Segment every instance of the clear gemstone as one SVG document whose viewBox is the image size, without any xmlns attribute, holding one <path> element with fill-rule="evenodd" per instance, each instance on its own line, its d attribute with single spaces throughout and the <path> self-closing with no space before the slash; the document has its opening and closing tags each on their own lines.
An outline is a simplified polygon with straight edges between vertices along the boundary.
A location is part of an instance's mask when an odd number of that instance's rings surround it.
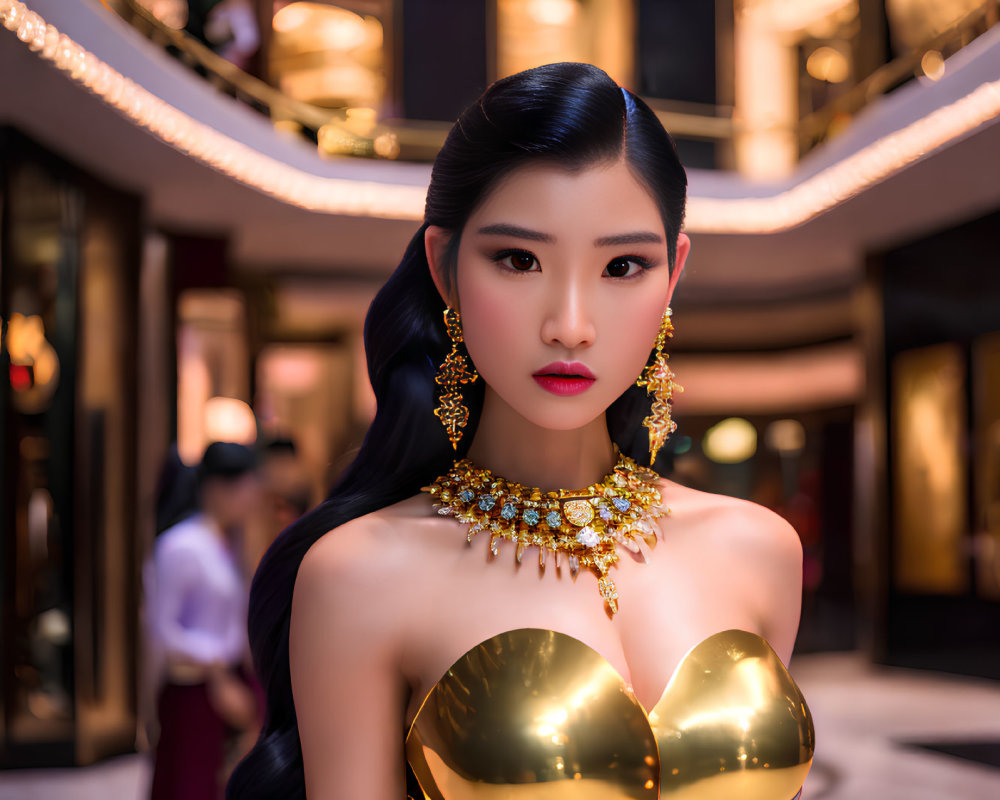
<svg viewBox="0 0 1000 800">
<path fill-rule="evenodd" d="M 599 541 L 599 537 L 596 531 L 588 526 L 583 528 L 577 533 L 576 538 L 577 542 L 586 547 L 591 548 L 597 545 Z"/>
<path fill-rule="evenodd" d="M 610 522 L 613 518 L 613 512 L 607 506 L 601 505 L 598 512 L 601 519 L 606 522 Z"/>
<path fill-rule="evenodd" d="M 576 577 L 579 571 L 579 561 L 578 557 L 574 554 L 570 554 L 568 557 L 568 561 L 572 577 Z"/>
<path fill-rule="evenodd" d="M 496 499 L 493 495 L 487 494 L 479 495 L 478 504 L 479 508 L 484 512 L 492 509 L 496 503 Z"/>
<path fill-rule="evenodd" d="M 515 505 L 510 502 L 506 502 L 502 507 L 500 514 L 503 519 L 510 521 L 516 516 L 517 510 Z"/>
<path fill-rule="evenodd" d="M 613 497 L 612 502 L 616 509 L 621 512 L 626 512 L 630 508 L 631 504 L 627 499 L 620 497 Z"/>
<path fill-rule="evenodd" d="M 525 523 L 530 526 L 534 526 L 538 524 L 540 520 L 540 514 L 535 509 L 526 509 L 522 516 Z"/>
<path fill-rule="evenodd" d="M 546 522 L 549 527 L 550 528 L 554 529 L 559 527 L 561 523 L 561 517 L 558 511 L 553 510 L 548 513 L 546 517 Z"/>
<path fill-rule="evenodd" d="M 460 492 L 458 496 L 463 502 L 468 503 L 474 499 L 475 495 L 470 489 L 465 489 Z"/>
</svg>

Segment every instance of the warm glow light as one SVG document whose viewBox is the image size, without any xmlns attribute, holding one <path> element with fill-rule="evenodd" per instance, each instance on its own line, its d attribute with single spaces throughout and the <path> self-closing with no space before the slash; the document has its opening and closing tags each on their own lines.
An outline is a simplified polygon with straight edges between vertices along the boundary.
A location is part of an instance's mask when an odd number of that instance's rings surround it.
<svg viewBox="0 0 1000 800">
<path fill-rule="evenodd" d="M 702 445 L 703 451 L 708 458 L 716 463 L 731 464 L 744 462 L 756 452 L 757 434 L 753 425 L 745 419 L 737 417 L 730 417 L 714 425 L 706 432 Z"/>
<path fill-rule="evenodd" d="M 313 10 L 310 3 L 293 3 L 279 10 L 273 17 L 272 26 L 275 31 L 281 33 L 290 32 L 305 25 L 312 16 Z"/>
<path fill-rule="evenodd" d="M 188 19 L 188 8 L 186 0 L 138 0 L 139 4 L 147 9 L 150 13 L 167 26 L 177 30 L 183 29 Z"/>
<path fill-rule="evenodd" d="M 256 441 L 257 435 L 256 419 L 248 404 L 236 398 L 220 397 L 212 397 L 204 405 L 204 423 L 205 437 L 208 442 L 219 441 L 250 445 Z"/>
<path fill-rule="evenodd" d="M 14 400 L 15 406 L 23 413 L 39 413 L 46 408 L 58 385 L 60 364 L 55 349 L 46 337 L 43 319 L 38 315 L 26 315 L 14 312 L 8 321 L 4 344 L 9 357 L 8 381 L 16 393 Z"/>
<path fill-rule="evenodd" d="M 920 66 L 923 73 L 926 77 L 933 81 L 938 81 L 945 75 L 945 61 L 941 53 L 935 50 L 929 50 L 922 55 Z"/>
<path fill-rule="evenodd" d="M 533 19 L 540 24 L 562 26 L 570 25 L 574 22 L 578 11 L 578 6 L 576 0 L 530 0 L 528 7 L 528 12 Z"/>
<path fill-rule="evenodd" d="M 376 112 L 374 108 L 358 107 L 354 107 L 346 109 L 346 117 L 349 122 L 355 122 L 365 124 L 373 124 L 376 120 Z"/>
<path fill-rule="evenodd" d="M 315 212 L 393 219 L 422 220 L 427 187 L 320 177 L 266 156 L 179 111 L 105 64 L 17 0 L 0 0 L 0 22 L 32 50 L 137 124 L 184 153 L 257 190 L 289 204 Z M 697 233 L 775 233 L 795 228 L 898 172 L 931 151 L 961 137 L 1000 115 L 1000 79 L 984 83 L 963 97 L 878 140 L 785 191 L 772 196 L 752 198 L 689 198 L 685 230 Z M 383 152 L 392 152 L 390 140 L 382 145 Z"/>
<path fill-rule="evenodd" d="M 364 44 L 369 37 L 365 19 L 357 14 L 348 10 L 322 3 L 306 2 L 295 2 L 279 10 L 274 16 L 272 23 L 273 29 L 280 34 L 296 34 L 301 33 L 311 39 L 321 39 L 327 49 L 340 51 L 349 51 Z"/>
<path fill-rule="evenodd" d="M 13 313 L 10 318 L 6 343 L 7 349 L 11 362 L 15 364 L 31 365 L 37 353 L 45 345 L 44 327 L 42 319 L 39 315 L 30 315 L 26 316 L 19 313 Z"/>
<path fill-rule="evenodd" d="M 806 63 L 806 69 L 809 74 L 816 79 L 833 83 L 839 83 L 847 79 L 849 72 L 849 66 L 846 56 L 838 49 L 828 46 L 821 46 L 812 52 L 809 56 Z"/>
<path fill-rule="evenodd" d="M 805 429 L 799 421 L 794 419 L 781 419 L 771 423 L 765 431 L 765 441 L 770 448 L 784 455 L 791 455 L 802 451 L 805 444 Z"/>
<path fill-rule="evenodd" d="M 283 347 L 271 347 L 261 357 L 260 367 L 267 376 L 268 383 L 280 388 L 282 392 L 293 395 L 306 393 L 317 386 L 321 378 L 322 364 L 316 353 L 299 348 Z"/>
<path fill-rule="evenodd" d="M 270 74 L 282 92 L 298 100 L 330 108 L 342 108 L 346 106 L 378 106 L 386 87 L 382 66 L 383 26 L 377 17 L 360 15 L 350 10 L 326 3 L 310 2 L 296 2 L 281 9 L 273 20 L 275 32 L 269 57 Z M 352 152 L 339 146 L 334 152 Z"/>
<path fill-rule="evenodd" d="M 46 387 L 58 378 L 59 362 L 54 349 L 45 336 L 43 320 L 38 314 L 25 316 L 19 313 L 13 313 L 9 321 L 6 346 L 12 366 L 32 367 L 31 385 L 38 387 Z"/>
</svg>

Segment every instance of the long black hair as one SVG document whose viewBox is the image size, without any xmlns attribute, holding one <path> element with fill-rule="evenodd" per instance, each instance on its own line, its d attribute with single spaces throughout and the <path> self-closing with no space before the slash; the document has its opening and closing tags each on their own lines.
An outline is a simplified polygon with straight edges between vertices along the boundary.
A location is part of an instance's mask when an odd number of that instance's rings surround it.
<svg viewBox="0 0 1000 800">
<path fill-rule="evenodd" d="M 373 300 L 365 322 L 364 335 L 369 377 L 377 399 L 377 412 L 357 456 L 324 502 L 282 533 L 264 555 L 251 588 L 248 630 L 255 667 L 267 695 L 266 723 L 254 748 L 237 767 L 227 786 L 227 800 L 305 798 L 302 757 L 290 679 L 289 624 L 295 575 L 306 552 L 321 536 L 348 521 L 411 496 L 449 469 L 456 454 L 434 414 L 434 372 L 451 347 L 442 323 L 443 302 L 432 281 L 424 246 L 424 232 L 431 224 L 452 232 L 447 256 L 452 272 L 463 227 L 470 215 L 504 176 L 524 164 L 543 162 L 574 170 L 623 157 L 637 180 L 647 188 L 659 207 L 667 236 L 669 264 L 673 270 L 686 199 L 686 176 L 671 138 L 648 106 L 593 65 L 561 62 L 528 70 L 495 82 L 455 123 L 434 163 L 426 200 L 425 220 L 411 240 L 398 267 Z M 641 461 L 647 457 L 647 440 L 639 425 L 650 406 L 644 391 L 632 385 L 607 411 L 608 432 L 623 452 Z M 457 455 L 465 455 L 482 409 L 482 381 L 464 389 L 470 418 Z"/>
</svg>

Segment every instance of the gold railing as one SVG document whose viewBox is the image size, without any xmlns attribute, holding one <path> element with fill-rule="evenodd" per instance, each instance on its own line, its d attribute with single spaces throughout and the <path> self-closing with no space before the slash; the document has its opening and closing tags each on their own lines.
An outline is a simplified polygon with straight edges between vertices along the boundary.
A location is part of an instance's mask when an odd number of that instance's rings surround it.
<svg viewBox="0 0 1000 800">
<path fill-rule="evenodd" d="M 936 52 L 945 57 L 954 53 L 988 30 L 1000 21 L 1000 0 L 989 0 L 919 47 L 886 63 L 831 102 L 800 119 L 798 126 L 800 152 L 804 153 L 831 137 L 851 118 L 867 105 L 915 75 L 921 74 L 923 60 L 926 54 Z"/>
<path fill-rule="evenodd" d="M 451 124 L 443 122 L 385 119 L 378 122 L 352 120 L 350 110 L 326 108 L 299 101 L 228 62 L 198 40 L 163 23 L 135 0 L 101 0 L 156 43 L 173 49 L 185 63 L 201 71 L 223 91 L 270 115 L 277 127 L 301 129 L 315 137 L 321 154 L 392 158 L 416 161 L 432 161 L 443 143 Z M 921 71 L 921 61 L 928 52 L 936 51 L 946 56 L 957 51 L 1000 21 L 1000 0 L 990 0 L 920 47 L 885 64 L 835 99 L 800 119 L 796 126 L 801 154 L 833 136 L 864 107 Z M 681 137 L 729 143 L 740 130 L 732 109 L 649 98 L 648 102 L 668 130 Z"/>
<path fill-rule="evenodd" d="M 320 154 L 415 160 L 431 160 L 443 143 L 450 125 L 431 123 L 415 123 L 371 124 L 369 120 L 353 121 L 349 109 L 325 108 L 297 100 L 241 69 L 218 55 L 197 39 L 165 24 L 135 0 L 101 0 L 103 4 L 120 15 L 135 28 L 161 47 L 172 48 L 179 58 L 190 67 L 198 69 L 220 90 L 269 115 L 277 127 L 300 129 L 315 137 Z"/>
</svg>

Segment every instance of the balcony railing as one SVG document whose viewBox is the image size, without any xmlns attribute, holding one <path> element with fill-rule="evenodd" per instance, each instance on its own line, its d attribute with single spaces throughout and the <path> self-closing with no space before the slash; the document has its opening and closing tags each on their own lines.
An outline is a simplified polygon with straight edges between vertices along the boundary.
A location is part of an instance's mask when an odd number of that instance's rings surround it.
<svg viewBox="0 0 1000 800">
<path fill-rule="evenodd" d="M 277 127 L 298 130 L 316 142 L 321 154 L 427 161 L 434 159 L 451 125 L 447 122 L 390 119 L 374 120 L 371 114 L 355 115 L 350 108 L 327 108 L 298 100 L 228 62 L 194 37 L 166 25 L 136 0 L 103 1 L 149 38 L 170 51 L 225 92 L 269 116 Z M 794 126 L 800 156 L 840 133 L 861 110 L 915 76 L 937 77 L 927 70 L 927 55 L 945 59 L 1000 22 L 1000 0 L 990 0 L 921 46 L 887 62 L 830 101 L 801 117 Z M 664 99 L 647 98 L 660 120 L 677 137 L 730 145 L 743 132 L 737 108 L 677 102 Z"/>
</svg>

